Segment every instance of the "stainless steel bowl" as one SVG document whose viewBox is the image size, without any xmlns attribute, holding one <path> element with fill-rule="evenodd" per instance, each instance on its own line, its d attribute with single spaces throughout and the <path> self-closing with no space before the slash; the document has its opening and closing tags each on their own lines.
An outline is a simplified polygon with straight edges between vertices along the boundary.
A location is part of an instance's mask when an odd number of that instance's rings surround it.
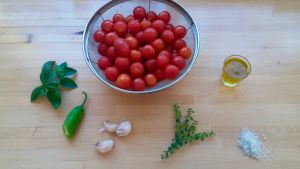
<svg viewBox="0 0 300 169">
<path fill-rule="evenodd" d="M 183 78 L 191 69 L 197 59 L 200 45 L 199 42 L 199 33 L 196 25 L 193 19 L 184 8 L 175 2 L 168 0 L 114 0 L 109 2 L 99 9 L 93 16 L 88 23 L 85 29 L 83 39 L 84 40 L 83 49 L 84 57 L 89 67 L 96 77 L 104 83 L 112 88 L 125 93 L 138 94 L 153 93 L 170 87 L 175 84 Z M 132 14 L 132 9 L 137 6 L 143 6 L 147 11 L 151 10 L 157 13 L 164 11 L 170 12 L 171 16 L 171 23 L 176 26 L 177 25 L 182 25 L 188 28 L 188 31 L 185 40 L 187 42 L 187 46 L 191 49 L 192 53 L 192 57 L 187 61 L 187 65 L 184 70 L 182 70 L 177 78 L 173 80 L 165 80 L 160 82 L 155 86 L 151 88 L 147 88 L 143 91 L 138 91 L 124 90 L 116 86 L 114 82 L 108 81 L 105 77 L 104 72 L 98 68 L 97 63 L 100 56 L 97 51 L 97 46 L 98 44 L 94 41 L 93 36 L 94 32 L 98 30 L 103 20 L 111 20 L 114 14 L 119 13 L 123 14 L 125 16 Z"/>
</svg>

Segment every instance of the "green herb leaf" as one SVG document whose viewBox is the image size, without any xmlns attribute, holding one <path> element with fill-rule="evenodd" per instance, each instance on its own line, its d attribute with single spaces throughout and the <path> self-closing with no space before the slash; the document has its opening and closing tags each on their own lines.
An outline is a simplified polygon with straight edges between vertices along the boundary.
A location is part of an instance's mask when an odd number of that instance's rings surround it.
<svg viewBox="0 0 300 169">
<path fill-rule="evenodd" d="M 58 88 L 59 86 L 59 82 L 57 80 L 53 80 L 48 83 L 46 83 L 46 87 L 49 89 L 53 89 L 54 90 Z"/>
<path fill-rule="evenodd" d="M 47 97 L 51 104 L 55 109 L 58 109 L 61 104 L 61 97 L 60 90 L 58 89 L 50 89 L 52 90 L 48 90 L 47 95 Z"/>
<path fill-rule="evenodd" d="M 69 67 L 65 67 L 64 70 L 64 75 L 66 76 L 70 76 L 75 74 L 78 72 L 74 69 Z"/>
<path fill-rule="evenodd" d="M 44 87 L 40 86 L 38 87 L 37 87 L 32 91 L 31 96 L 31 102 L 36 100 L 41 94 L 43 88 Z"/>
<path fill-rule="evenodd" d="M 43 87 L 40 94 L 42 96 L 46 96 L 47 92 L 46 88 L 44 87 Z"/>
<path fill-rule="evenodd" d="M 40 81 L 44 84 L 49 78 L 53 77 L 53 74 L 52 73 L 55 65 L 55 61 L 49 61 L 47 62 L 43 65 L 42 70 L 40 74 Z"/>
<path fill-rule="evenodd" d="M 58 66 L 62 69 L 65 69 L 67 66 L 67 62 L 63 62 L 63 63 Z"/>
<path fill-rule="evenodd" d="M 64 78 L 61 82 L 60 80 L 60 84 L 65 88 L 71 89 L 79 87 L 77 85 L 72 79 L 68 78 Z"/>
</svg>

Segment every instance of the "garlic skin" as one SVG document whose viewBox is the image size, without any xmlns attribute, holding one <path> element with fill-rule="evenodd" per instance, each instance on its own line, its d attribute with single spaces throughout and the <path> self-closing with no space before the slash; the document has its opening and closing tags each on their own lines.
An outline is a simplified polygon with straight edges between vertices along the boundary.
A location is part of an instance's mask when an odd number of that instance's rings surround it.
<svg viewBox="0 0 300 169">
<path fill-rule="evenodd" d="M 105 131 L 110 132 L 115 132 L 117 127 L 119 126 L 117 125 L 119 124 L 108 121 L 104 121 L 103 124 L 104 127 L 100 129 L 99 130 L 100 134 L 101 133 Z"/>
<path fill-rule="evenodd" d="M 132 129 L 132 124 L 128 121 L 124 121 L 120 123 L 116 129 L 116 134 L 119 136 L 125 136 L 129 135 Z"/>
<path fill-rule="evenodd" d="M 113 148 L 114 146 L 114 141 L 110 139 L 108 139 L 104 140 L 100 141 L 102 142 L 98 142 L 95 144 L 97 152 L 104 153 L 110 152 Z"/>
</svg>

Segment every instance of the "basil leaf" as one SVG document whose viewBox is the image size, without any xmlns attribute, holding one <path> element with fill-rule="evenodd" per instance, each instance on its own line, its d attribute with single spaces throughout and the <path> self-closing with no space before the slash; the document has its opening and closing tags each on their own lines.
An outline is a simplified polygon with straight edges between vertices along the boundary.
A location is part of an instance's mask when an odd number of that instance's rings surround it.
<svg viewBox="0 0 300 169">
<path fill-rule="evenodd" d="M 64 70 L 64 76 L 70 76 L 77 73 L 78 72 L 74 69 L 69 67 L 65 67 Z"/>
<path fill-rule="evenodd" d="M 67 62 L 64 62 L 58 66 L 62 69 L 63 69 L 67 67 Z"/>
<path fill-rule="evenodd" d="M 46 87 L 49 89 L 57 89 L 59 86 L 59 82 L 56 80 L 54 80 L 46 84 Z"/>
<path fill-rule="evenodd" d="M 77 88 L 78 86 L 77 85 L 72 79 L 68 78 L 64 78 L 60 83 L 64 88 L 73 89 L 73 88 Z"/>
<path fill-rule="evenodd" d="M 31 96 L 31 102 L 36 100 L 41 94 L 41 92 L 43 88 L 44 87 L 41 86 L 37 87 L 32 91 Z"/>
<path fill-rule="evenodd" d="M 40 94 L 42 96 L 46 96 L 47 92 L 45 87 L 43 87 Z"/>
<path fill-rule="evenodd" d="M 55 63 L 55 61 L 49 61 L 47 62 L 43 65 L 42 70 L 40 76 L 40 80 L 43 84 L 48 80 L 51 75 L 52 70 L 53 71 Z"/>
<path fill-rule="evenodd" d="M 51 104 L 55 109 L 58 109 L 61 104 L 61 97 L 60 90 L 56 89 L 55 90 L 51 89 L 52 90 L 48 90 L 47 95 L 47 97 Z"/>
</svg>

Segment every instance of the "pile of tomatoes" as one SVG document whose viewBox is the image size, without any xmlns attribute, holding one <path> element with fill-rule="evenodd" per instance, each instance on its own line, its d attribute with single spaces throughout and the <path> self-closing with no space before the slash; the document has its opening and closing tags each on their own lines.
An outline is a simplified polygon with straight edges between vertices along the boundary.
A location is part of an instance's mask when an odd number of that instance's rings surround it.
<svg viewBox="0 0 300 169">
<path fill-rule="evenodd" d="M 186 42 L 182 39 L 186 36 L 187 31 L 185 27 L 181 25 L 175 27 L 170 23 L 171 17 L 170 12 L 164 11 L 158 14 L 152 11 L 147 13 L 143 7 L 139 6 L 134 8 L 133 15 L 130 15 L 125 18 L 120 14 L 115 14 L 112 19 L 112 21 L 108 20 L 103 21 L 101 25 L 101 30 L 97 30 L 94 34 L 94 40 L 99 44 L 98 51 L 101 56 L 98 63 L 99 68 L 104 71 L 107 80 L 115 82 L 118 87 L 127 90 L 143 91 L 147 87 L 153 87 L 160 81 L 167 79 L 176 79 L 182 69 L 184 69 L 186 65 L 186 61 L 191 55 L 191 50 L 186 46 Z"/>
</svg>

